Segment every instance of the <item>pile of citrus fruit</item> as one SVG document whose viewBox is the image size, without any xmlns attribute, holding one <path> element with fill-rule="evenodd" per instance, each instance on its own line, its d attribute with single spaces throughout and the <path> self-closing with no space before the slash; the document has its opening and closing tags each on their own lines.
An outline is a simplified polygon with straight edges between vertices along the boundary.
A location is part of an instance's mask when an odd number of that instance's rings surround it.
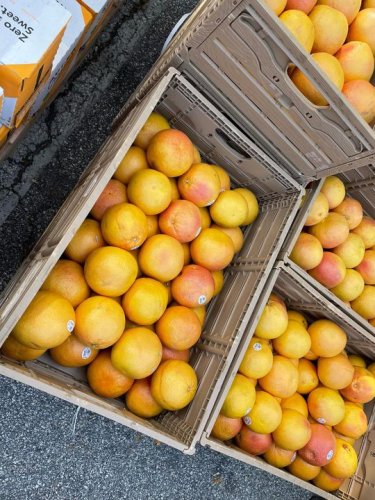
<svg viewBox="0 0 375 500">
<path fill-rule="evenodd" d="M 349 102 L 361 115 L 366 122 L 373 124 L 375 120 L 375 87 L 370 81 L 374 73 L 375 39 L 375 0 L 265 0 L 265 2 L 279 18 L 286 28 L 297 40 L 304 49 L 309 53 L 328 80 L 344 95 Z M 328 104 L 325 98 L 316 88 L 311 80 L 299 69 L 291 66 L 289 73 L 292 81 L 303 94 L 315 105 L 324 106 Z"/>
<path fill-rule="evenodd" d="M 356 312 L 375 326 L 375 220 L 363 214 L 363 209 L 359 201 L 347 196 L 343 182 L 338 177 L 332 176 L 326 178 L 321 190 L 311 207 L 305 221 L 305 227 L 299 236 L 289 258 L 327 288 Z"/>
<path fill-rule="evenodd" d="M 156 416 L 163 410 L 178 410 L 190 403 L 197 391 L 197 375 L 189 362 L 191 349 L 199 340 L 205 319 L 206 307 L 224 286 L 224 270 L 244 244 L 243 227 L 255 221 L 259 210 L 256 196 L 246 188 L 231 189 L 230 177 L 223 167 L 202 163 L 200 154 L 187 135 L 171 127 L 163 116 L 152 113 L 91 210 L 90 215 L 82 224 L 66 248 L 64 257 L 58 261 L 1 349 L 3 354 L 20 361 L 36 359 L 47 351 L 55 362 L 67 367 L 87 366 L 87 380 L 93 392 L 104 397 L 116 398 L 125 394 L 127 409 L 144 418 Z"/>
<path fill-rule="evenodd" d="M 304 315 L 294 310 L 288 310 L 283 300 L 272 293 L 261 316 L 247 350 L 212 430 L 212 436 L 223 441 L 234 439 L 237 446 L 252 455 L 261 455 L 270 465 L 280 468 L 288 467 L 289 472 L 306 481 L 312 480 L 315 485 L 327 491 L 335 491 L 345 479 L 353 475 L 357 468 L 357 454 L 352 444 L 367 431 L 368 421 L 362 405 L 375 398 L 375 362 L 367 366 L 364 359 L 357 355 L 348 355 L 345 350 L 347 339 L 346 333 L 335 323 L 326 319 L 317 319 L 309 323 Z"/>
</svg>

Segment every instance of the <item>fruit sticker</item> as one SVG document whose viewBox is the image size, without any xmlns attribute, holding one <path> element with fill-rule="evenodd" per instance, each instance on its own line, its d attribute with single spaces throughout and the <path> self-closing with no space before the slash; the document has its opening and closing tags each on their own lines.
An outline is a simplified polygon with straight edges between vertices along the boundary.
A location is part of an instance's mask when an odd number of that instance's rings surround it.
<svg viewBox="0 0 375 500">
<path fill-rule="evenodd" d="M 325 424 L 326 422 L 327 421 L 323 418 L 317 418 L 316 420 L 321 424 Z"/>
<path fill-rule="evenodd" d="M 262 349 L 262 345 L 261 344 L 257 342 L 257 344 L 256 342 L 253 346 L 253 350 L 258 351 L 260 351 Z"/>
<path fill-rule="evenodd" d="M 82 359 L 88 359 L 90 357 L 91 353 L 91 349 L 89 347 L 85 347 L 82 352 Z"/>
<path fill-rule="evenodd" d="M 206 303 L 206 296 L 204 295 L 200 295 L 198 299 L 199 306 L 200 305 L 202 305 Z"/>
<path fill-rule="evenodd" d="M 75 325 L 75 322 L 72 320 L 70 320 L 68 321 L 66 326 L 68 331 L 70 332 L 68 333 L 72 333 L 74 329 Z"/>
<path fill-rule="evenodd" d="M 331 460 L 334 454 L 334 452 L 331 448 L 327 454 L 326 458 L 328 461 Z"/>
</svg>

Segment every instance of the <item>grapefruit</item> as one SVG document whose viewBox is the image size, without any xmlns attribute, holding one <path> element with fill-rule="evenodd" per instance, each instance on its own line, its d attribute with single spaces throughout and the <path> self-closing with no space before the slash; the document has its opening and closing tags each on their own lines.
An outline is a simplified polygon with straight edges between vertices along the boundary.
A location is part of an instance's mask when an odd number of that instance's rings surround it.
<svg viewBox="0 0 375 500">
<path fill-rule="evenodd" d="M 162 345 L 157 335 L 149 329 L 144 327 L 139 327 L 126 330 L 120 338 L 112 348 L 111 359 L 113 366 L 123 374 L 133 379 L 142 379 L 152 374 L 160 364 L 162 356 Z"/>
<path fill-rule="evenodd" d="M 345 264 L 346 268 L 350 269 L 355 267 L 360 264 L 365 254 L 365 245 L 363 239 L 358 235 L 354 233 L 350 232 L 347 239 L 340 245 L 333 249 L 333 252 L 341 258 Z"/>
<path fill-rule="evenodd" d="M 314 364 L 310 361 L 306 359 L 302 358 L 299 363 L 298 368 L 299 377 L 298 384 L 297 392 L 301 394 L 308 394 L 313 390 L 319 385 L 319 381 L 316 369 Z"/>
<path fill-rule="evenodd" d="M 167 120 L 161 115 L 158 113 L 154 112 L 150 114 L 150 115 L 141 129 L 134 141 L 134 145 L 139 147 L 145 150 L 147 149 L 151 140 L 155 134 L 163 130 L 170 129 L 170 126 Z"/>
<path fill-rule="evenodd" d="M 215 223 L 222 227 L 235 228 L 245 223 L 248 215 L 248 207 L 247 202 L 241 194 L 233 190 L 227 190 L 221 192 L 209 209 L 211 218 Z"/>
<path fill-rule="evenodd" d="M 163 130 L 154 135 L 149 144 L 147 151 L 147 160 L 150 166 L 169 177 L 175 177 L 180 176 L 187 172 L 193 163 L 194 155 L 194 147 L 188 136 L 181 131 L 172 129 Z"/>
<path fill-rule="evenodd" d="M 96 220 L 101 221 L 104 214 L 107 209 L 116 204 L 121 203 L 127 202 L 127 193 L 125 185 L 120 181 L 115 179 L 111 179 L 106 186 L 93 206 L 90 212 L 91 216 Z"/>
<path fill-rule="evenodd" d="M 309 464 L 320 467 L 327 465 L 332 459 L 334 455 L 336 447 L 336 440 L 331 430 L 328 429 L 323 425 L 316 423 L 311 423 L 311 437 L 307 444 L 303 448 L 298 451 L 299 456 Z"/>
<path fill-rule="evenodd" d="M 89 364 L 87 371 L 87 378 L 89 385 L 94 392 L 99 395 L 108 398 L 116 398 L 126 393 L 132 386 L 134 381 L 117 370 L 113 365 L 111 361 L 111 351 L 108 349 L 99 352 L 98 356 Z"/>
<path fill-rule="evenodd" d="M 326 5 L 331 7 L 343 13 L 345 16 L 349 25 L 350 25 L 357 15 L 361 7 L 361 0 L 318 0 L 318 5 Z"/>
<path fill-rule="evenodd" d="M 214 224 L 210 227 L 220 230 L 229 236 L 232 241 L 234 248 L 234 253 L 236 253 L 240 251 L 241 250 L 244 243 L 244 235 L 240 227 L 231 228 L 227 228 L 219 226 L 219 225 Z"/>
<path fill-rule="evenodd" d="M 65 253 L 67 257 L 79 263 L 83 263 L 92 251 L 105 245 L 105 242 L 102 235 L 99 222 L 90 219 L 85 219 L 66 248 Z"/>
<path fill-rule="evenodd" d="M 351 306 L 353 310 L 366 319 L 371 320 L 375 318 L 375 286 L 365 285 L 363 291 L 356 299 L 351 302 Z"/>
<path fill-rule="evenodd" d="M 354 300 L 361 295 L 364 289 L 365 284 L 363 279 L 361 275 L 358 271 L 351 269 L 347 269 L 347 271 L 344 280 L 337 286 L 331 289 L 332 293 L 334 293 L 337 297 L 345 302 L 350 302 Z"/>
<path fill-rule="evenodd" d="M 310 53 L 313 47 L 315 33 L 314 24 L 305 13 L 299 10 L 292 9 L 284 11 L 279 17 L 280 20 L 288 30 L 305 50 Z"/>
<path fill-rule="evenodd" d="M 181 274 L 171 282 L 171 290 L 173 298 L 181 305 L 193 308 L 207 304 L 212 299 L 215 289 L 215 282 L 210 272 L 205 267 L 194 265 L 194 264 L 183 267 Z"/>
<path fill-rule="evenodd" d="M 333 426 L 337 425 L 344 417 L 345 413 L 345 405 L 343 399 L 337 391 L 324 387 L 318 387 L 309 394 L 307 399 L 309 412 L 312 417 L 318 422 L 322 424 Z"/>
<path fill-rule="evenodd" d="M 336 356 L 344 350 L 347 342 L 347 337 L 344 331 L 332 321 L 325 319 L 321 319 L 314 322 L 309 326 L 308 331 L 310 335 L 312 344 L 311 348 L 314 354 L 320 357 L 331 357 Z"/>
<path fill-rule="evenodd" d="M 88 365 L 96 358 L 99 352 L 97 349 L 91 348 L 81 342 L 75 335 L 71 335 L 60 345 L 50 349 L 49 353 L 54 361 L 63 366 L 72 367 L 79 367 Z"/>
<path fill-rule="evenodd" d="M 371 401 L 375 396 L 375 379 L 370 371 L 364 368 L 360 367 L 354 367 L 354 375 L 350 384 L 346 387 L 340 390 L 341 395 L 347 400 L 354 403 L 366 403 Z"/>
<path fill-rule="evenodd" d="M 319 473 L 321 469 L 317 466 L 310 464 L 304 460 L 298 455 L 297 456 L 294 461 L 288 468 L 289 472 L 295 476 L 305 481 L 309 481 L 315 478 Z"/>
<path fill-rule="evenodd" d="M 198 207 L 191 202 L 186 200 L 174 200 L 165 211 L 160 214 L 159 219 L 159 224 L 161 232 L 174 238 L 183 244 L 191 241 L 198 236 L 202 228 L 201 219 L 201 215 Z"/>
<path fill-rule="evenodd" d="M 323 220 L 328 215 L 329 211 L 329 205 L 327 197 L 320 191 L 316 197 L 310 208 L 305 221 L 305 226 L 311 226 L 316 224 Z"/>
<path fill-rule="evenodd" d="M 99 294 L 111 297 L 117 297 L 125 293 L 132 285 L 137 277 L 138 269 L 137 261 L 131 253 L 123 249 L 112 246 L 106 246 L 93 251 L 86 260 L 84 270 L 84 274 L 87 282 L 93 291 Z"/>
<path fill-rule="evenodd" d="M 311 11 L 316 4 L 318 0 L 287 0 L 286 5 L 286 10 L 294 9 L 299 10 L 307 14 Z"/>
<path fill-rule="evenodd" d="M 290 450 L 286 450 L 278 447 L 273 441 L 271 447 L 264 453 L 263 457 L 267 463 L 275 467 L 279 468 L 283 468 L 289 466 L 295 459 L 297 455 L 296 451 Z"/>
<path fill-rule="evenodd" d="M 175 278 L 181 271 L 184 265 L 184 251 L 181 243 L 174 238 L 164 234 L 158 234 L 149 238 L 142 246 L 138 255 L 138 261 L 140 268 L 144 274 L 162 282 L 167 282 Z"/>
<path fill-rule="evenodd" d="M 230 190 L 230 178 L 228 174 L 224 168 L 217 165 L 212 165 L 212 166 L 216 172 L 219 178 L 221 187 L 220 191 L 223 191 Z M 199 163 L 201 162 L 196 162 Z"/>
<path fill-rule="evenodd" d="M 131 146 L 120 163 L 115 172 L 113 177 L 118 180 L 125 184 L 127 184 L 132 176 L 137 172 L 148 167 L 145 150 L 140 147 L 136 146 Z"/>
<path fill-rule="evenodd" d="M 197 376 L 193 368 L 186 362 L 178 360 L 169 360 L 161 363 L 161 364 L 153 375 L 151 382 L 151 392 L 153 397 L 162 408 L 172 411 L 181 409 L 188 405 L 193 399 L 196 393 L 198 381 Z"/>
<path fill-rule="evenodd" d="M 210 227 L 211 223 L 211 218 L 209 212 L 209 210 L 205 207 L 198 207 L 200 212 L 201 218 L 201 225 L 202 229 L 206 229 L 206 228 Z"/>
<path fill-rule="evenodd" d="M 47 349 L 33 349 L 26 346 L 22 344 L 11 334 L 5 341 L 1 347 L 0 351 L 3 355 L 18 361 L 29 361 L 37 359 L 45 353 Z"/>
<path fill-rule="evenodd" d="M 342 479 L 338 479 L 331 476 L 323 469 L 321 469 L 321 470 L 317 476 L 312 480 L 315 486 L 329 492 L 338 490 L 339 486 L 340 487 L 344 480 Z"/>
<path fill-rule="evenodd" d="M 190 309 L 186 307 L 177 305 L 168 307 L 156 324 L 156 332 L 163 345 L 171 349 L 182 351 L 186 350 L 196 344 L 200 337 L 201 331 L 201 324 L 196 314 Z"/>
<path fill-rule="evenodd" d="M 349 31 L 347 41 L 359 41 L 366 42 L 370 47 L 375 57 L 375 35 L 374 31 L 375 13 L 375 8 L 365 8 L 359 12 L 354 20 L 351 25 Z"/>
<path fill-rule="evenodd" d="M 247 377 L 257 379 L 267 375 L 271 369 L 273 364 L 273 356 L 271 348 L 267 340 L 253 337 L 250 342 L 249 346 L 246 351 L 238 371 Z"/>
<path fill-rule="evenodd" d="M 258 380 L 259 385 L 263 390 L 268 392 L 272 395 L 284 399 L 290 397 L 296 392 L 298 385 L 298 370 L 289 359 L 282 356 L 276 355 L 274 358 L 272 367 L 268 374 Z"/>
<path fill-rule="evenodd" d="M 282 399 L 280 404 L 282 409 L 289 409 L 294 410 L 300 413 L 305 417 L 307 418 L 308 416 L 308 411 L 307 404 L 303 396 L 297 392 L 296 393 L 288 398 Z"/>
<path fill-rule="evenodd" d="M 364 216 L 361 222 L 357 227 L 353 229 L 353 233 L 361 237 L 365 245 L 365 249 L 369 249 L 375 246 L 375 220 L 369 217 Z"/>
<path fill-rule="evenodd" d="M 342 46 L 345 42 L 348 32 L 348 22 L 344 14 L 338 10 L 327 5 L 316 5 L 310 13 L 309 17 L 314 27 L 315 35 L 312 48 L 313 52 L 322 52 L 330 54 L 335 54 Z"/>
<path fill-rule="evenodd" d="M 345 43 L 335 55 L 343 68 L 345 81 L 346 82 L 353 80 L 365 80 L 370 81 L 371 78 L 374 71 L 374 57 L 371 48 L 366 42 L 356 41 Z"/>
<path fill-rule="evenodd" d="M 262 434 L 269 434 L 276 430 L 280 424 L 282 417 L 282 410 L 278 401 L 273 396 L 266 392 L 262 391 L 256 391 L 256 395 L 255 402 L 250 412 L 245 415 L 243 421 L 248 428 L 254 432 Z"/>
<path fill-rule="evenodd" d="M 359 272 L 364 280 L 365 284 L 369 284 L 374 285 L 375 283 L 375 250 L 366 250 L 365 254 L 360 264 L 356 268 Z"/>
<path fill-rule="evenodd" d="M 12 333 L 14 338 L 23 345 L 32 349 L 43 350 L 58 346 L 68 338 L 74 329 L 76 318 L 75 312 L 69 301 L 60 295 L 49 291 L 39 291 L 35 296 L 15 326 Z"/>
<path fill-rule="evenodd" d="M 135 173 L 134 173 L 129 182 L 127 189 L 127 193 L 129 201 L 138 207 L 147 215 L 155 215 L 164 211 L 169 205 L 172 199 L 172 189 L 168 177 L 162 173 L 152 169 L 143 169 Z"/>
<path fill-rule="evenodd" d="M 129 411 L 142 418 L 151 418 L 160 414 L 164 409 L 156 402 L 151 393 L 151 378 L 146 378 L 144 379 L 136 380 L 132 386 L 126 394 L 125 399 L 126 405 Z"/>
<path fill-rule="evenodd" d="M 330 212 L 327 217 L 317 224 L 309 228 L 309 232 L 319 240 L 324 249 L 332 249 L 343 243 L 347 238 L 349 234 L 349 225 L 344 215 L 334 212 Z"/>
<path fill-rule="evenodd" d="M 342 93 L 347 99 L 351 105 L 362 117 L 367 123 L 372 124 L 375 119 L 375 87 L 368 81 L 356 79 L 358 80 L 352 80 L 345 83 L 342 89 Z"/>
<path fill-rule="evenodd" d="M 271 434 L 260 434 L 252 431 L 244 425 L 243 425 L 239 433 L 235 437 L 236 445 L 244 451 L 250 454 L 255 455 L 259 455 L 264 453 L 269 450 L 272 445 L 272 439 Z"/>
<path fill-rule="evenodd" d="M 211 436 L 222 441 L 227 441 L 233 438 L 241 431 L 242 425 L 242 420 L 239 418 L 232 419 L 219 414 L 211 431 Z"/>
<path fill-rule="evenodd" d="M 125 315 L 121 306 L 114 300 L 110 298 L 102 296 L 93 296 L 82 302 L 76 309 L 76 324 L 74 332 L 81 342 L 91 348 L 98 349 L 103 349 L 112 345 L 119 339 L 123 332 L 125 327 Z"/>
<path fill-rule="evenodd" d="M 273 347 L 277 353 L 288 358 L 298 359 L 304 357 L 310 349 L 311 345 L 311 341 L 310 336 L 305 327 L 298 322 L 292 320 L 288 322 L 287 328 L 282 335 L 273 340 Z"/>
<path fill-rule="evenodd" d="M 348 386 L 352 381 L 354 374 L 354 368 L 349 359 L 342 354 L 335 355 L 337 356 L 326 358 L 319 358 L 317 366 L 317 370 L 318 376 L 322 384 L 327 387 L 333 389 L 342 389 Z"/>
<path fill-rule="evenodd" d="M 336 176 L 329 176 L 325 178 L 321 191 L 324 194 L 328 201 L 330 210 L 335 208 L 340 205 L 345 198 L 346 190 L 345 192 L 345 187 L 342 181 Z"/>
<path fill-rule="evenodd" d="M 110 207 L 104 214 L 101 224 L 102 235 L 108 244 L 127 250 L 132 250 L 137 248 L 146 240 L 148 232 L 147 219 L 145 214 L 139 208 L 132 204 L 128 203 L 122 203 Z"/>
<path fill-rule="evenodd" d="M 358 463 L 357 455 L 352 445 L 343 440 L 336 438 L 336 450 L 334 455 L 332 459 L 323 469 L 330 475 L 338 479 L 344 479 L 352 476 L 356 471 Z"/>
<path fill-rule="evenodd" d="M 257 337 L 267 339 L 275 339 L 284 333 L 288 326 L 288 316 L 285 304 L 277 300 L 275 296 L 271 295 L 265 307 L 264 308 L 254 332 Z"/>
<path fill-rule="evenodd" d="M 268 6 L 277 16 L 281 14 L 281 13 L 284 9 L 286 5 L 287 0 L 265 0 L 265 2 Z"/>
<path fill-rule="evenodd" d="M 189 362 L 190 356 L 190 351 L 189 349 L 185 350 L 176 350 L 163 346 L 162 349 L 162 361 L 165 361 L 170 359 L 174 359 L 181 360 L 187 362 Z"/>
<path fill-rule="evenodd" d="M 258 201 L 255 195 L 251 190 L 244 188 L 238 188 L 234 190 L 234 191 L 242 195 L 246 199 L 248 209 L 247 216 L 243 224 L 245 226 L 253 223 L 256 219 L 259 213 L 259 206 Z"/>
<path fill-rule="evenodd" d="M 231 418 L 241 418 L 250 412 L 254 405 L 256 397 L 256 394 L 254 386 L 249 379 L 240 374 L 236 374 L 229 390 L 227 394 L 220 413 L 225 416 Z"/>
<path fill-rule="evenodd" d="M 190 245 L 191 257 L 195 263 L 211 271 L 221 270 L 228 266 L 232 260 L 234 255 L 234 246 L 232 240 L 228 235 L 217 229 L 212 228 L 208 228 L 202 230 L 198 236 Z"/>
<path fill-rule="evenodd" d="M 305 270 L 311 270 L 319 265 L 323 257 L 323 248 L 321 242 L 314 236 L 310 234 L 302 232 L 299 236 L 290 254 L 290 259 L 300 267 Z"/>
<path fill-rule="evenodd" d="M 331 289 L 339 285 L 344 281 L 346 274 L 346 270 L 345 265 L 343 261 L 339 256 L 334 253 L 326 251 L 328 252 L 323 252 L 323 258 L 318 266 L 308 271 L 311 276 L 324 286 L 329 289 Z"/>
<path fill-rule="evenodd" d="M 290 409 L 284 409 L 282 412 L 282 418 L 280 424 L 272 434 L 273 440 L 278 447 L 289 450 L 298 450 L 304 447 L 309 441 L 311 437 L 311 427 L 310 423 L 305 416 L 304 416 L 298 411 Z"/>
<path fill-rule="evenodd" d="M 90 291 L 85 279 L 82 267 L 76 262 L 70 260 L 60 259 L 51 271 L 42 285 L 41 290 L 45 290 L 57 293 L 67 299 L 71 303 L 73 307 L 77 307 L 82 301 L 89 297 Z"/>
<path fill-rule="evenodd" d="M 221 188 L 220 179 L 215 169 L 211 165 L 204 163 L 199 163 L 191 166 L 189 170 L 178 179 L 178 188 L 182 198 L 191 201 L 199 207 L 205 207 L 213 204 L 219 195 Z"/>
<path fill-rule="evenodd" d="M 350 402 L 345 402 L 345 415 L 342 421 L 337 424 L 334 428 L 337 432 L 342 434 L 355 440 L 359 439 L 362 435 L 366 433 L 368 426 L 368 422 L 367 417 L 364 411 L 357 404 Z"/>
<path fill-rule="evenodd" d="M 127 318 L 140 325 L 151 325 L 157 321 L 162 316 L 168 305 L 168 293 L 166 287 L 158 281 L 150 278 L 138 278 L 123 297 L 122 300 L 122 305 Z"/>
</svg>

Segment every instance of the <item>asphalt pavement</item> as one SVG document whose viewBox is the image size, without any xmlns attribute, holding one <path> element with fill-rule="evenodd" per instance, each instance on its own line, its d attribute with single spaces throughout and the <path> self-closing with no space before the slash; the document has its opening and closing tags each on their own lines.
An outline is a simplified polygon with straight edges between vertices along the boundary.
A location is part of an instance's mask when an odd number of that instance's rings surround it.
<svg viewBox="0 0 375 500">
<path fill-rule="evenodd" d="M 170 499 L 220 499 L 235 500 L 270 499 L 306 499 L 312 496 L 305 491 L 262 471 L 200 447 L 195 456 L 187 456 L 123 426 L 50 396 L 0 376 L 0 500 L 49 499 L 53 500 Z M 48 225 L 86 166 L 109 134 L 111 122 L 158 56 L 164 41 L 175 23 L 195 6 L 196 0 L 133 0 L 124 2 L 113 20 L 101 35 L 83 63 L 51 106 L 43 112 L 10 158 L 0 164 L 0 291 L 4 290 L 7 284 Z"/>
</svg>

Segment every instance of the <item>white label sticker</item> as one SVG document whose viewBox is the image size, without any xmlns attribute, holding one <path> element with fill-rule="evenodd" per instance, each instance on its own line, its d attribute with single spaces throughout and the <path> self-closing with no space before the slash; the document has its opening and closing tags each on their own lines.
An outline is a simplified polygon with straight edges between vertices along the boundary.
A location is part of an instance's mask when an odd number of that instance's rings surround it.
<svg viewBox="0 0 375 500">
<path fill-rule="evenodd" d="M 256 342 L 253 346 L 253 350 L 258 351 L 260 351 L 262 349 L 262 345 L 261 344 L 257 342 L 257 344 Z"/>
<path fill-rule="evenodd" d="M 67 323 L 66 327 L 69 333 L 72 333 L 74 329 L 75 325 L 75 322 L 73 320 L 69 320 Z"/>
<path fill-rule="evenodd" d="M 249 416 L 245 416 L 243 419 L 244 423 L 247 425 L 251 425 L 252 421 L 250 417 Z"/>
<path fill-rule="evenodd" d="M 199 235 L 202 229 L 202 227 L 199 227 L 195 235 L 195 238 Z"/>
<path fill-rule="evenodd" d="M 206 296 L 204 295 L 202 295 L 198 297 L 198 304 L 201 305 L 205 304 L 206 302 Z"/>
<path fill-rule="evenodd" d="M 91 353 L 91 349 L 89 347 L 85 347 L 82 352 L 82 359 L 88 359 L 90 357 Z"/>
<path fill-rule="evenodd" d="M 326 458 L 327 460 L 331 460 L 334 454 L 334 452 L 331 448 L 327 454 Z"/>
<path fill-rule="evenodd" d="M 327 421 L 323 418 L 317 418 L 317 421 L 321 424 L 325 424 L 326 422 Z"/>
<path fill-rule="evenodd" d="M 292 457 L 291 459 L 291 463 L 294 462 L 295 458 L 296 460 L 297 452 L 295 452 Z"/>
<path fill-rule="evenodd" d="M 205 206 L 209 206 L 213 204 L 216 200 L 216 198 L 215 198 L 211 200 L 207 203 L 206 204 Z"/>
</svg>

